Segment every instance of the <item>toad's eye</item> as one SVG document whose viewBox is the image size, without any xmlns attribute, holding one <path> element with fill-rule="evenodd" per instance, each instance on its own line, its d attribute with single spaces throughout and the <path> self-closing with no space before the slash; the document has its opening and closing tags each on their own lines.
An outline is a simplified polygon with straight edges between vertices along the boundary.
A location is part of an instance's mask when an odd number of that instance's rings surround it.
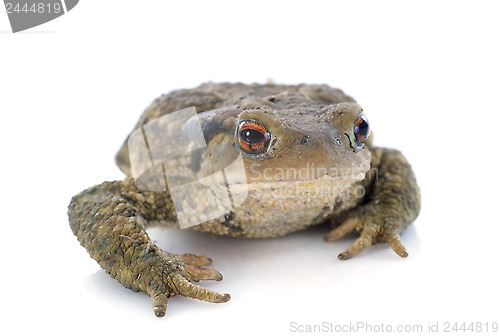
<svg viewBox="0 0 500 336">
<path fill-rule="evenodd" d="M 368 121 L 365 115 L 361 114 L 354 127 L 353 134 L 354 132 L 355 142 L 359 149 L 360 148 L 361 148 L 368 137 L 370 133 L 370 129 Z"/>
<path fill-rule="evenodd" d="M 246 152 L 252 154 L 259 154 L 265 151 L 268 147 L 270 142 L 271 136 L 267 129 L 262 125 L 252 120 L 244 120 L 239 123 L 237 130 L 237 141 L 239 146 Z"/>
</svg>

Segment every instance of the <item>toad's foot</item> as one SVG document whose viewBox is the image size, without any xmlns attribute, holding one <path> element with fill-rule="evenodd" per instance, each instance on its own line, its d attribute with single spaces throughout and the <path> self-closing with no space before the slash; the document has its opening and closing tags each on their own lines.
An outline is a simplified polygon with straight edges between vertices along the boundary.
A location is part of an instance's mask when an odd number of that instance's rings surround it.
<svg viewBox="0 0 500 336">
<path fill-rule="evenodd" d="M 380 158 L 371 163 L 376 169 L 377 173 L 364 182 L 372 183 L 372 188 L 366 199 L 366 203 L 342 214 L 336 221 L 341 224 L 324 237 L 326 241 L 333 241 L 353 231 L 359 232 L 360 236 L 351 246 L 339 255 L 340 259 L 345 260 L 353 257 L 376 242 L 385 241 L 400 257 L 407 257 L 408 253 L 402 244 L 399 235 L 418 215 L 420 208 L 420 193 L 411 167 L 400 152 L 392 149 L 379 148 L 373 153 Z"/>
<path fill-rule="evenodd" d="M 218 281 L 222 280 L 222 276 L 217 270 L 204 268 L 199 266 L 207 266 L 211 264 L 211 260 L 205 256 L 197 256 L 192 254 L 176 255 L 160 251 L 159 258 L 155 260 L 151 268 L 142 276 L 143 280 L 142 282 L 145 288 L 145 292 L 151 297 L 153 306 L 154 312 L 157 317 L 162 317 L 166 314 L 167 298 L 178 294 L 184 296 L 214 303 L 218 303 L 227 302 L 230 298 L 230 294 L 221 294 L 217 292 L 206 289 L 198 285 L 193 283 L 202 280 L 213 280 Z"/>
<path fill-rule="evenodd" d="M 397 214 L 391 212 L 390 208 L 381 207 L 374 203 L 370 203 L 361 207 L 351 210 L 341 216 L 339 225 L 324 237 L 325 242 L 331 242 L 336 240 L 353 231 L 360 232 L 360 235 L 352 245 L 343 252 L 338 255 L 339 259 L 346 260 L 355 256 L 373 244 L 384 241 L 401 257 L 407 257 L 408 254 L 400 239 L 399 235 L 407 225 L 405 221 L 399 218 Z"/>
</svg>

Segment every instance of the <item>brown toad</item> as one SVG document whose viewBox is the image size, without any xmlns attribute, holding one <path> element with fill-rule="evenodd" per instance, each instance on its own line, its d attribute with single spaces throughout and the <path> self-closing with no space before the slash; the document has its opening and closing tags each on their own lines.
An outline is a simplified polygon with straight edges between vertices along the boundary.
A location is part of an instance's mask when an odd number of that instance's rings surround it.
<svg viewBox="0 0 500 336">
<path fill-rule="evenodd" d="M 243 238 L 267 238 L 281 236 L 329 220 L 334 227 L 324 240 L 333 241 L 355 230 L 361 235 L 348 249 L 338 255 L 341 260 L 349 259 L 374 243 L 385 241 L 401 258 L 408 255 L 398 236 L 418 215 L 420 207 L 420 193 L 411 167 L 399 151 L 373 146 L 367 119 L 359 105 L 341 91 L 325 85 L 275 85 L 216 84 L 208 83 L 192 89 L 174 91 L 155 100 L 143 115 L 116 157 L 119 167 L 127 176 L 124 180 L 104 183 L 90 188 L 73 197 L 68 211 L 70 226 L 80 242 L 103 269 L 125 286 L 135 291 L 144 291 L 151 297 L 156 317 L 164 316 L 168 297 L 178 294 L 211 302 L 227 302 L 231 296 L 211 291 L 193 283 L 202 280 L 222 280 L 222 275 L 214 269 L 201 268 L 212 263 L 208 257 L 189 254 L 177 255 L 162 251 L 149 238 L 145 228 L 154 225 L 179 228 L 179 223 L 188 221 L 189 229 Z M 133 172 L 158 149 L 177 154 L 176 160 L 155 160 L 145 171 L 146 180 Z M 163 122 L 164 118 L 194 105 L 199 113 L 186 120 Z M 182 134 L 173 140 L 146 134 L 152 125 L 163 126 L 155 133 Z M 134 138 L 144 139 L 146 146 L 142 156 L 128 147 L 141 146 Z M 189 137 L 193 129 L 200 129 L 202 146 Z M 214 183 L 197 183 L 214 176 L 223 176 Z M 227 170 L 234 162 L 240 162 L 239 169 Z M 222 201 L 220 192 L 231 197 Z"/>
</svg>

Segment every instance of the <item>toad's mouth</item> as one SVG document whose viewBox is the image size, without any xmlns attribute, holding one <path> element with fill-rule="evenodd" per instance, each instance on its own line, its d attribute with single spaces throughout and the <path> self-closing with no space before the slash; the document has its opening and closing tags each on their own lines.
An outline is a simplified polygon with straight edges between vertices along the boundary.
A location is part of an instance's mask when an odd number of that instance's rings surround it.
<svg viewBox="0 0 500 336">
<path fill-rule="evenodd" d="M 254 191 L 279 193 L 281 191 L 286 191 L 286 193 L 292 195 L 294 190 L 297 192 L 294 194 L 318 192 L 318 188 L 331 194 L 337 194 L 345 190 L 349 186 L 364 179 L 366 174 L 365 170 L 359 172 L 347 175 L 336 176 L 326 175 L 319 177 L 310 179 L 296 180 L 266 181 L 266 180 L 247 183 L 230 183 L 227 185 L 232 193 L 249 193 Z"/>
</svg>

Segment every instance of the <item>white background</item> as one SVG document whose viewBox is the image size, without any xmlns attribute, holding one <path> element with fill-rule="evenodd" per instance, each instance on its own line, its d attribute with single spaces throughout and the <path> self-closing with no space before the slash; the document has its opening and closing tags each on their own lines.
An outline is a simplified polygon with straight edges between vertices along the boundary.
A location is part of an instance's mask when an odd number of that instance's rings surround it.
<svg viewBox="0 0 500 336">
<path fill-rule="evenodd" d="M 158 1 L 81 1 L 72 11 L 58 19 L 22 33 L 12 34 L 6 14 L 0 12 L 1 214 L 1 286 L 0 321 L 3 328 L 14 327 L 16 332 L 88 334 L 92 333 L 192 335 L 197 334 L 289 334 L 294 330 L 291 324 L 344 324 L 365 322 L 377 325 L 421 324 L 438 323 L 442 333 L 445 322 L 500 322 L 498 184 L 499 84 L 499 7 L 495 1 L 412 2 L 392 1 L 225 2 L 209 1 L 174 5 Z M 233 240 L 182 231 L 150 230 L 160 247 L 172 252 L 206 254 L 225 278 L 221 283 L 205 282 L 206 287 L 233 295 L 230 302 L 216 305 L 177 296 L 169 301 L 166 318 L 155 318 L 148 296 L 125 289 L 101 270 L 72 235 L 65 210 L 73 194 L 95 184 L 124 177 L 114 164 L 114 155 L 143 110 L 157 96 L 176 88 L 193 87 L 205 81 L 265 82 L 269 78 L 281 83 L 325 83 L 341 88 L 357 99 L 369 116 L 377 144 L 401 149 L 413 166 L 422 190 L 423 207 L 419 218 L 401 237 L 411 255 L 403 260 L 382 243 L 347 261 L 339 261 L 336 256 L 354 240 L 354 235 L 332 244 L 323 243 L 326 226 L 274 240 Z"/>
</svg>

